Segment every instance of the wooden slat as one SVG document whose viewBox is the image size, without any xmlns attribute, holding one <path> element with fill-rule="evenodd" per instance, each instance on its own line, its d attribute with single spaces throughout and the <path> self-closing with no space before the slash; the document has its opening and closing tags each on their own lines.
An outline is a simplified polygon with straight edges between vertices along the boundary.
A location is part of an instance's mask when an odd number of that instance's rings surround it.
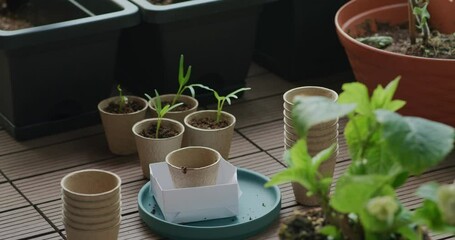
<svg viewBox="0 0 455 240">
<path fill-rule="evenodd" d="M 109 152 L 105 138 L 102 134 L 94 136 L 60 144 L 57 144 L 42 148 L 34 149 L 28 151 L 11 154 L 0 157 L 0 168 L 7 177 L 11 180 L 22 178 L 70 167 L 114 157 L 114 155 Z"/>
<path fill-rule="evenodd" d="M 54 200 L 60 198 L 60 181 L 65 175 L 71 172 L 84 169 L 100 169 L 114 172 L 119 175 L 124 183 L 135 181 L 143 179 L 142 172 L 137 155 L 131 155 L 133 156 L 119 157 L 103 161 L 62 170 L 41 175 L 16 181 L 14 183 L 19 189 L 22 192 L 27 196 L 29 200 L 36 204 Z"/>
<path fill-rule="evenodd" d="M 55 232 L 55 233 L 46 234 L 41 236 L 31 238 L 31 239 L 36 240 L 54 240 L 63 239 L 59 233 Z"/>
<path fill-rule="evenodd" d="M 68 141 L 79 138 L 102 133 L 103 130 L 101 125 L 93 126 L 76 130 L 58 134 L 30 140 L 24 141 L 19 142 L 14 140 L 6 131 L 0 131 L 0 156 L 30 149 L 37 148 L 50 145 Z"/>
<path fill-rule="evenodd" d="M 6 182 L 7 180 L 0 172 L 0 184 Z"/>
<path fill-rule="evenodd" d="M 226 106 L 222 109 L 234 115 L 237 119 L 236 128 L 241 128 L 249 126 L 253 126 L 259 124 L 268 122 L 282 118 L 282 103 L 281 96 L 275 96 L 246 102 L 235 104 L 231 106 Z"/>
<path fill-rule="evenodd" d="M 246 139 L 236 132 L 235 132 L 232 140 L 231 147 L 229 155 L 230 158 L 233 158 L 244 155 L 260 151 L 259 149 Z"/>
<path fill-rule="evenodd" d="M 4 212 L 9 210 L 12 209 L 23 207 L 30 205 L 9 183 L 2 183 L 4 184 L 0 184 L 0 212 Z"/>
<path fill-rule="evenodd" d="M 249 139 L 259 146 L 261 149 L 266 150 L 272 149 L 280 147 L 284 147 L 284 143 L 283 141 L 284 137 L 283 132 L 284 132 L 283 123 L 282 119 L 280 120 L 271 122 L 263 124 L 256 125 L 251 127 L 240 129 L 239 131 L 243 134 Z"/>
<path fill-rule="evenodd" d="M 37 211 L 32 207 L 26 207 L 18 209 L 1 213 L 0 214 L 0 239 L 8 239 L 8 240 L 29 238 L 39 235 L 56 232 Z"/>
<path fill-rule="evenodd" d="M 130 240 L 154 239 L 161 239 L 161 237 L 152 232 L 145 224 L 140 218 L 138 213 L 134 213 L 123 217 L 119 233 L 119 239 Z"/>
</svg>

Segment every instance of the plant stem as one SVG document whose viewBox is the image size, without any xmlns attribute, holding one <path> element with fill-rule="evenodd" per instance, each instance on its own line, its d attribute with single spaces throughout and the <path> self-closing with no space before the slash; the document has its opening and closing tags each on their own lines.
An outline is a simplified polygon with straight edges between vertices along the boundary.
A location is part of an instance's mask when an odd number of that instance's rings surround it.
<svg viewBox="0 0 455 240">
<path fill-rule="evenodd" d="M 409 31 L 409 35 L 411 44 L 415 44 L 416 42 L 416 38 L 417 34 L 416 29 L 416 18 L 414 14 L 413 15 L 413 10 L 415 5 L 414 0 L 409 0 L 408 9 L 408 17 L 409 27 L 408 25 Z"/>
<path fill-rule="evenodd" d="M 159 118 L 157 122 L 156 130 L 155 137 L 156 138 L 158 139 L 159 137 L 159 131 L 161 123 L 161 118 Z"/>
<path fill-rule="evenodd" d="M 220 123 L 219 122 L 221 118 L 221 114 L 222 108 L 224 104 L 225 99 L 221 100 L 220 102 L 220 100 L 218 101 L 217 110 L 216 123 Z"/>
</svg>

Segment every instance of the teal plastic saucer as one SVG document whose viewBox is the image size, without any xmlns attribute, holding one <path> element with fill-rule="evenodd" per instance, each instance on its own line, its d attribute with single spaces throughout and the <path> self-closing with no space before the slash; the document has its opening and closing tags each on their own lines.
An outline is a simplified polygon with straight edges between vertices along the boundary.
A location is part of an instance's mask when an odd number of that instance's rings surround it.
<svg viewBox="0 0 455 240">
<path fill-rule="evenodd" d="M 215 239 L 244 239 L 255 235 L 264 230 L 279 217 L 281 206 L 281 194 L 278 187 L 264 188 L 264 184 L 270 179 L 263 175 L 246 169 L 237 168 L 238 181 L 242 194 L 239 200 L 239 214 L 233 217 L 196 222 L 178 224 L 166 221 L 153 196 L 153 192 L 150 189 L 150 182 L 146 183 L 141 189 L 138 196 L 138 205 L 140 217 L 152 231 L 164 237 L 172 239 L 192 240 Z"/>
</svg>

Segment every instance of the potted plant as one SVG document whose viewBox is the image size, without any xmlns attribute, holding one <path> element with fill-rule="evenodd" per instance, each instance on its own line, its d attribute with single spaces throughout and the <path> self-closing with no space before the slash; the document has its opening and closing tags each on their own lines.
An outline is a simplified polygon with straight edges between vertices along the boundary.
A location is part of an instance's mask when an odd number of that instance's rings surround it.
<svg viewBox="0 0 455 240">
<path fill-rule="evenodd" d="M 308 194 L 318 196 L 321 201 L 321 208 L 318 213 L 312 212 L 306 214 L 303 220 L 301 216 L 282 230 L 282 236 L 292 236 L 297 232 L 306 231 L 297 225 L 309 227 L 305 234 L 314 234 L 307 239 L 325 239 L 321 234 L 330 236 L 334 239 L 379 239 L 383 240 L 402 239 L 429 239 L 424 237 L 426 229 L 439 232 L 455 233 L 454 205 L 455 201 L 455 186 L 430 183 L 420 187 L 417 194 L 424 199 L 423 204 L 412 212 L 404 207 L 397 198 L 395 190 L 404 184 L 409 176 L 418 175 L 441 162 L 453 149 L 455 134 L 454 128 L 447 125 L 416 117 L 405 117 L 393 112 L 404 106 L 405 102 L 400 100 L 392 100 L 399 81 L 397 78 L 385 87 L 377 86 L 370 99 L 366 85 L 359 83 L 344 84 L 338 103 L 312 97 L 297 99 L 293 114 L 301 138 L 293 148 L 284 155 L 289 165 L 287 169 L 273 176 L 267 187 L 289 181 L 300 183 L 308 190 Z M 337 181 L 334 192 L 329 196 L 332 179 L 318 173 L 318 167 L 330 156 L 334 146 L 329 147 L 313 157 L 308 154 L 306 144 L 306 136 L 309 128 L 318 123 L 344 116 L 348 116 L 349 120 L 345 129 L 345 135 L 352 161 L 351 165 Z M 307 218 L 317 219 L 315 224 Z M 313 225 L 318 225 L 318 229 L 313 229 Z"/>
<path fill-rule="evenodd" d="M 430 19 L 426 7 L 427 1 L 418 1 L 422 3 L 417 5 L 415 0 L 385 0 L 381 1 L 369 0 L 352 0 L 339 9 L 335 18 L 335 22 L 339 38 L 345 49 L 357 80 L 366 84 L 370 90 L 379 84 L 383 84 L 385 79 L 391 79 L 398 75 L 402 76 L 401 84 L 402 88 L 397 91 L 397 97 L 407 100 L 407 108 L 400 110 L 402 114 L 416 115 L 455 126 L 455 109 L 447 106 L 453 105 L 455 98 L 453 94 L 455 87 L 452 83 L 455 76 L 455 72 L 448 69 L 455 69 L 455 55 L 451 50 L 455 45 L 455 41 L 451 35 L 444 35 L 432 31 L 431 20 L 437 18 L 438 12 L 432 11 Z M 382 29 L 399 29 L 404 38 L 392 42 L 391 37 L 396 35 L 383 34 Z M 365 38 L 368 32 L 381 34 L 375 38 Z M 417 56 L 404 54 L 401 50 L 421 54 Z M 441 53 L 445 55 L 444 59 L 436 55 Z M 413 28 L 416 24 L 419 29 Z M 416 36 L 415 44 L 412 42 Z M 423 29 L 422 35 L 419 30 Z M 364 43 L 369 41 L 370 45 Z M 444 2 L 445 0 L 434 3 Z M 387 48 L 380 49 L 376 47 Z"/>
<path fill-rule="evenodd" d="M 225 103 L 231 104 L 231 98 L 238 98 L 236 94 L 245 91 L 250 90 L 250 88 L 241 88 L 236 90 L 225 96 L 220 96 L 218 92 L 205 86 L 207 90 L 212 91 L 217 100 L 217 110 L 203 110 L 192 113 L 185 117 L 184 122 L 185 128 L 186 130 L 184 146 L 204 146 L 217 150 L 225 160 L 228 160 L 230 148 L 236 120 L 235 116 L 222 110 Z"/>
<path fill-rule="evenodd" d="M 178 80 L 179 86 L 176 94 L 166 94 L 160 96 L 162 104 L 170 104 L 170 106 L 174 106 L 175 104 L 182 103 L 181 105 L 173 109 L 167 113 L 167 118 L 173 119 L 183 123 L 184 118 L 189 114 L 197 111 L 199 103 L 195 96 L 195 92 L 194 87 L 198 87 L 202 85 L 198 84 L 192 84 L 188 85 L 189 80 L 191 75 L 192 68 L 190 65 L 187 70 L 185 74 L 184 65 L 184 54 L 180 55 L 179 68 Z M 149 106 L 152 110 L 152 117 L 156 117 L 155 100 L 153 97 L 149 102 Z M 188 90 L 191 92 L 191 96 L 183 95 L 184 90 Z"/>
<path fill-rule="evenodd" d="M 335 27 L 333 21 L 336 11 L 348 0 L 326 0 L 312 1 L 290 0 L 280 0 L 264 4 L 263 10 L 260 14 L 258 22 L 258 27 L 254 55 L 253 57 L 256 62 L 286 79 L 296 81 L 317 76 L 327 75 L 346 70 L 350 67 L 346 56 L 342 47 L 337 38 Z"/>
<path fill-rule="evenodd" d="M 139 20 L 137 7 L 125 0 L 73 1 L 51 0 L 47 1 L 30 0 L 26 1 L 7 1 L 8 5 L 12 2 L 23 3 L 12 9 L 1 7 L 0 31 L 0 99 L 0 122 L 16 139 L 21 140 L 73 129 L 100 122 L 96 106 L 102 99 L 109 97 L 114 81 L 114 68 L 120 31 L 137 24 Z M 34 104 L 32 102 L 39 103 L 39 108 Z"/>
<path fill-rule="evenodd" d="M 135 143 L 134 136 L 131 130 L 133 125 L 137 122 L 144 119 L 146 115 L 147 105 L 147 101 L 142 98 L 134 96 L 124 96 L 120 85 L 117 85 L 119 96 L 108 98 L 101 101 L 98 105 L 98 109 L 103 126 L 110 151 L 115 154 L 126 155 L 138 152 Z"/>
<path fill-rule="evenodd" d="M 143 89 L 157 89 L 162 93 L 171 93 L 178 87 L 173 80 L 177 71 L 177 65 L 175 60 L 181 53 L 185 54 L 190 62 L 200 67 L 192 73 L 192 79 L 196 82 L 218 90 L 222 94 L 226 94 L 245 85 L 245 79 L 251 63 L 254 45 L 257 19 L 263 3 L 274 0 L 239 0 L 223 1 L 219 0 L 163 1 L 132 0 L 139 8 L 143 18 L 141 24 L 124 32 L 121 37 L 120 59 L 118 78 L 126 88 L 137 94 L 142 93 Z M 203 101 L 211 98 L 211 92 L 202 92 L 198 94 L 198 99 Z M 171 4 L 154 4 L 158 2 L 166 2 Z M 147 56 L 145 61 L 137 56 Z"/>
<path fill-rule="evenodd" d="M 182 104 L 182 103 L 171 106 L 168 104 L 162 107 L 161 100 L 157 91 L 155 89 L 155 105 L 157 113 L 157 118 L 146 119 L 136 123 L 132 128 L 132 130 L 135 136 L 135 140 L 144 177 L 148 178 L 150 177 L 149 164 L 164 161 L 167 154 L 181 147 L 183 135 L 185 131 L 184 126 L 178 121 L 170 119 L 164 117 L 168 112 Z"/>
</svg>

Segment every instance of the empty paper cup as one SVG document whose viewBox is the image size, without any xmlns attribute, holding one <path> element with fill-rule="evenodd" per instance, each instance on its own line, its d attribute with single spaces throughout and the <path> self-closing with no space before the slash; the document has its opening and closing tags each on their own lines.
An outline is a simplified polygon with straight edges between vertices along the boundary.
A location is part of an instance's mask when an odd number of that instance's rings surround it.
<svg viewBox="0 0 455 240">
<path fill-rule="evenodd" d="M 338 94 L 334 91 L 330 89 L 322 87 L 314 86 L 303 86 L 305 87 L 300 87 L 291 89 L 287 91 L 287 92 L 283 94 L 283 98 L 285 106 L 285 108 L 291 110 L 293 105 L 294 98 L 297 96 L 303 96 L 301 97 L 310 96 L 321 96 L 326 97 L 334 101 L 335 102 L 338 98 Z"/>
<path fill-rule="evenodd" d="M 120 224 L 121 220 L 121 216 L 119 215 L 114 218 L 108 221 L 100 223 L 93 224 L 87 223 L 83 223 L 75 221 L 69 218 L 64 216 L 63 220 L 66 226 L 70 226 L 76 229 L 82 230 L 86 230 L 90 231 L 93 230 L 97 230 L 114 227 L 116 225 Z"/>
<path fill-rule="evenodd" d="M 75 207 L 65 202 L 64 201 L 63 207 L 66 211 L 83 216 L 88 216 L 86 217 L 95 216 L 116 212 L 121 209 L 121 201 L 117 201 L 117 202 L 111 205 L 105 207 L 95 208 L 85 208 Z"/>
<path fill-rule="evenodd" d="M 95 224 L 100 224 L 112 221 L 118 221 L 120 214 L 120 206 L 117 210 L 113 211 L 110 213 L 102 214 L 90 216 L 81 216 L 76 213 L 71 212 L 66 209 L 63 209 L 63 214 L 64 218 L 68 219 L 76 223 L 90 224 L 94 225 Z"/>
<path fill-rule="evenodd" d="M 118 224 L 111 227 L 97 230 L 85 230 L 77 229 L 71 226 L 67 225 L 65 226 L 66 230 L 67 239 L 70 240 L 117 240 L 118 238 L 119 228 L 120 224 Z"/>
<path fill-rule="evenodd" d="M 216 184 L 216 181 L 218 173 L 219 164 L 221 157 L 219 152 L 210 148 L 198 146 L 187 147 L 176 150 L 170 153 L 166 157 L 166 161 L 175 187 L 177 188 L 196 187 Z"/>
<path fill-rule="evenodd" d="M 114 198 L 119 198 L 120 192 L 121 179 L 115 174 L 107 171 L 92 169 L 87 170 L 83 170 L 74 172 L 67 175 L 61 180 L 61 184 L 63 195 L 73 200 L 78 201 L 90 202 L 91 201 L 100 201 L 107 200 Z"/>
</svg>

